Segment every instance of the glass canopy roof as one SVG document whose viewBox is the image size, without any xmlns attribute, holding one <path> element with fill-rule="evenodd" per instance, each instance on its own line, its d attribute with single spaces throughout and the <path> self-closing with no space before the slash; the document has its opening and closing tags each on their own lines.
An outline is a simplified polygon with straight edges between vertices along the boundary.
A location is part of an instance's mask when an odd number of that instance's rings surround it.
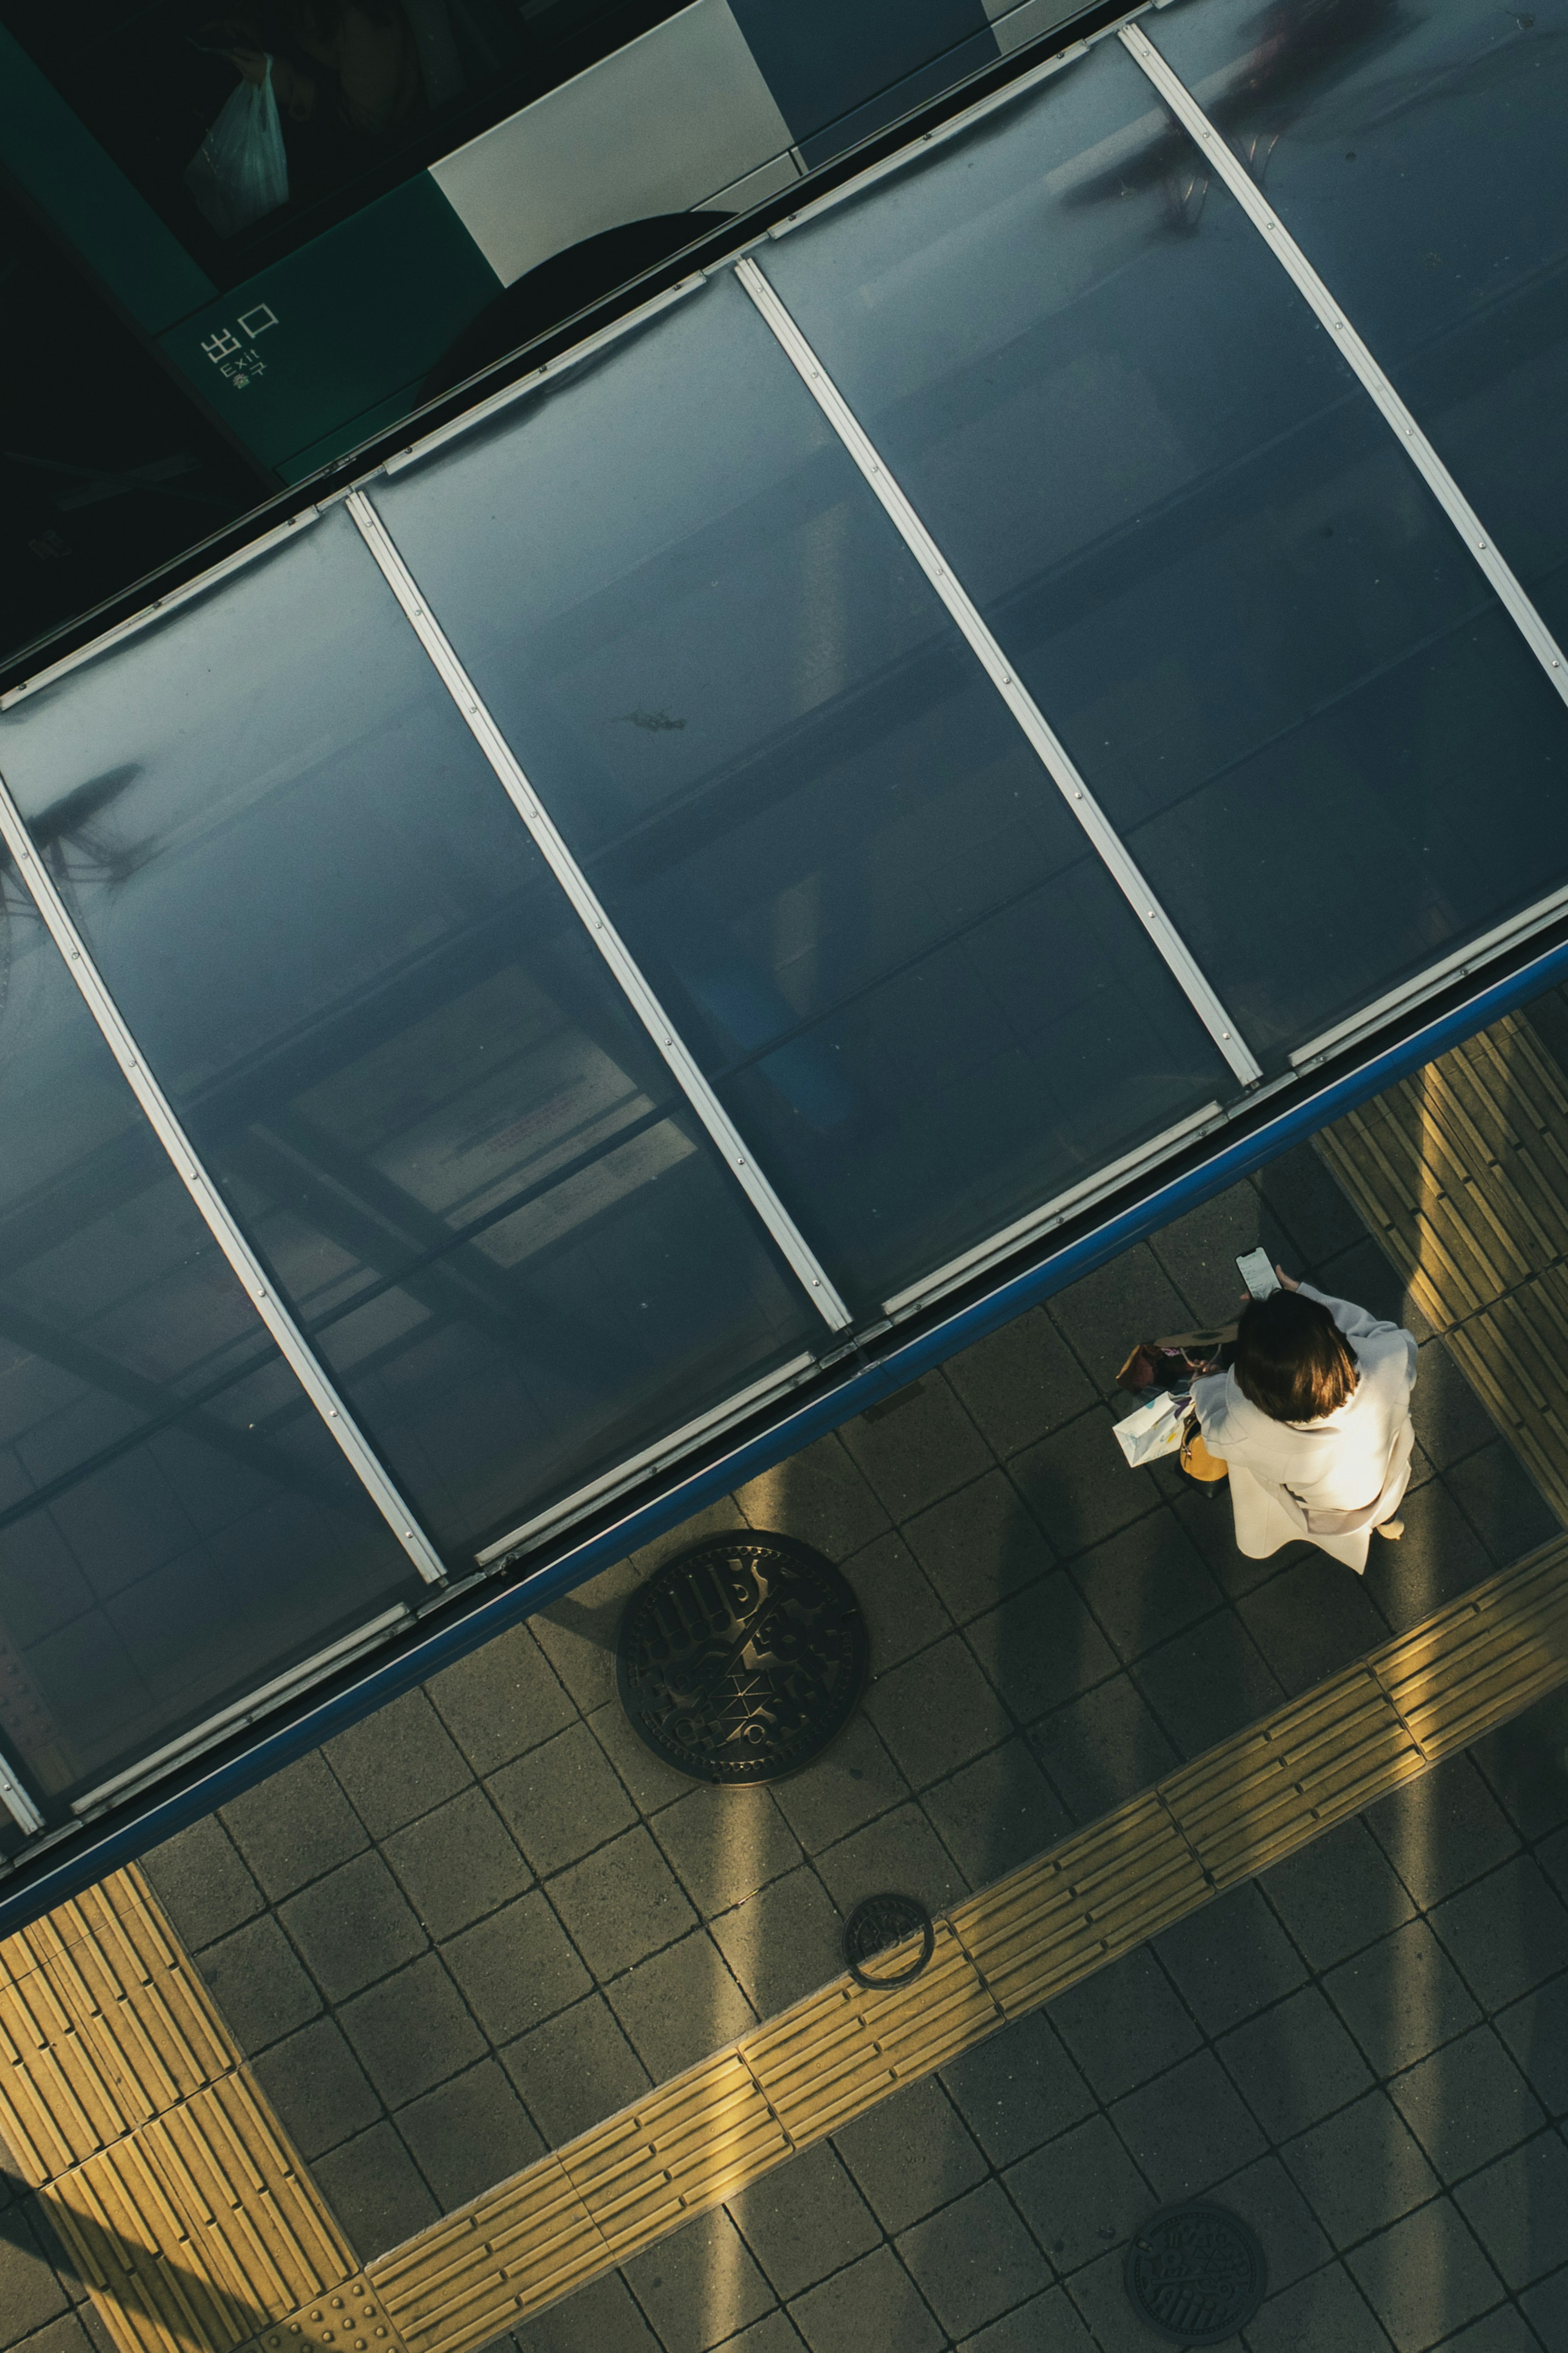
<svg viewBox="0 0 1568 2353">
<path fill-rule="evenodd" d="M 405 1641 L 433 1595 L 532 1556 L 585 1514 L 1244 1110 L 1568 906 L 1568 464 L 1559 424 L 1568 389 L 1568 0 L 1520 18 L 1489 5 L 1183 0 L 1038 69 L 752 247 L 9 698 L 0 719 L 5 978 L 0 1001 L 0 1779 L 12 1869 L 378 1646 Z"/>
</svg>

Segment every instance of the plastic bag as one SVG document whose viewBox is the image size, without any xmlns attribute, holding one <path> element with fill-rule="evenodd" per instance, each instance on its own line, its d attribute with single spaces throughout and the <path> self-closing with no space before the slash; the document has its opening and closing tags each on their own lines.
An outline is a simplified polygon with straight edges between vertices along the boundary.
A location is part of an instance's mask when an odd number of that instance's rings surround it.
<svg viewBox="0 0 1568 2353">
<path fill-rule="evenodd" d="M 201 213 L 220 237 L 230 237 L 289 200 L 289 185 L 286 156 L 272 79 L 272 58 L 268 55 L 264 78 L 260 87 L 244 80 L 226 102 L 184 173 L 184 184 Z"/>
<path fill-rule="evenodd" d="M 1191 1403 L 1189 1397 L 1161 1394 L 1151 1398 L 1112 1427 L 1130 1467 L 1140 1467 L 1178 1450 L 1182 1442 L 1183 1426 Z"/>
</svg>

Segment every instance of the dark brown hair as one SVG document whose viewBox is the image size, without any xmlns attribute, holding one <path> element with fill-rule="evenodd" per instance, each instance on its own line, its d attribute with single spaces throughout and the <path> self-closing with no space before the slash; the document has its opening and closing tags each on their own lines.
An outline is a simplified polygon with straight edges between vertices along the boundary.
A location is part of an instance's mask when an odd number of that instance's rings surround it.
<svg viewBox="0 0 1568 2353">
<path fill-rule="evenodd" d="M 1268 1417 L 1280 1422 L 1312 1422 L 1334 1411 L 1353 1394 L 1360 1377 L 1355 1357 L 1327 1308 L 1320 1303 L 1283 1290 L 1247 1305 L 1240 1317 L 1232 1361 L 1238 1383 L 1247 1398 Z"/>
</svg>

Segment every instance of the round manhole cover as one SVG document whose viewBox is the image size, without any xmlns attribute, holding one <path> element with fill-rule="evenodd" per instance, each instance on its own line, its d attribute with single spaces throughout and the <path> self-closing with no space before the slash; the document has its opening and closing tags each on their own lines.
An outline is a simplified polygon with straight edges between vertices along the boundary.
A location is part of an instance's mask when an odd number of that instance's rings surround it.
<svg viewBox="0 0 1568 2353">
<path fill-rule="evenodd" d="M 1128 2248 L 1123 2271 L 1128 2295 L 1141 2317 L 1167 2339 L 1194 2348 L 1218 2345 L 1237 2334 L 1252 2319 L 1267 2291 L 1267 2268 L 1262 2250 L 1248 2226 L 1227 2210 L 1203 2202 L 1167 2207 L 1150 2218 Z"/>
<path fill-rule="evenodd" d="M 622 1619 L 617 1646 L 617 1677 L 622 1702 L 636 1730 L 655 1754 L 688 1775 L 720 1784 L 762 1783 L 797 1770 L 819 1754 L 848 1721 L 863 1688 L 869 1654 L 866 1626 L 851 1587 L 830 1563 L 807 1546 L 780 1535 L 752 1534 L 709 1538 L 668 1562 L 632 1596 Z"/>
<path fill-rule="evenodd" d="M 916 1898 L 890 1891 L 865 1899 L 853 1912 L 846 1926 L 845 1946 L 847 1966 L 858 1983 L 868 1988 L 895 1988 L 911 1982 L 931 1960 L 934 1948 L 934 1926 L 928 1913 Z M 890 1958 L 896 1948 L 919 1936 L 919 1945 L 910 1952 L 900 1954 L 896 1964 Z"/>
</svg>

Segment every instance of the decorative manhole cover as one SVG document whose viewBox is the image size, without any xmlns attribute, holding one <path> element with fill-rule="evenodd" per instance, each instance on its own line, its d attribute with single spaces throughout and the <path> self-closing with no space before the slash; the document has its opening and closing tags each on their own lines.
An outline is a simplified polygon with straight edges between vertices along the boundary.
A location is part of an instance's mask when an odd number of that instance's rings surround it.
<svg viewBox="0 0 1568 2353">
<path fill-rule="evenodd" d="M 1228 2211 L 1211 2204 L 1193 2203 L 1164 2208 L 1152 2217 L 1128 2248 L 1124 2266 L 1126 2290 L 1140 2316 L 1162 2336 L 1188 2347 L 1216 2346 L 1237 2334 L 1253 2316 L 1266 2294 L 1267 2268 L 1262 2250 L 1247 2225 Z"/>
<path fill-rule="evenodd" d="M 831 1563 L 805 1545 L 780 1535 L 744 1535 L 708 1538 L 668 1562 L 632 1596 L 622 1620 L 616 1651 L 621 1699 L 635 1729 L 656 1755 L 689 1776 L 721 1784 L 762 1783 L 800 1769 L 829 1744 L 852 1715 L 865 1682 L 868 1654 L 867 1630 L 852 1588 Z"/>
<path fill-rule="evenodd" d="M 918 1977 L 931 1959 L 934 1947 L 934 1928 L 928 1912 L 914 1897 L 891 1892 L 871 1896 L 861 1903 L 851 1915 L 845 1934 L 846 1958 L 851 1973 L 858 1983 L 867 1988 L 891 1988 L 907 1984 Z M 879 1964 L 879 1957 L 917 1936 L 921 1939 L 919 1949 L 897 1968 Z"/>
</svg>

